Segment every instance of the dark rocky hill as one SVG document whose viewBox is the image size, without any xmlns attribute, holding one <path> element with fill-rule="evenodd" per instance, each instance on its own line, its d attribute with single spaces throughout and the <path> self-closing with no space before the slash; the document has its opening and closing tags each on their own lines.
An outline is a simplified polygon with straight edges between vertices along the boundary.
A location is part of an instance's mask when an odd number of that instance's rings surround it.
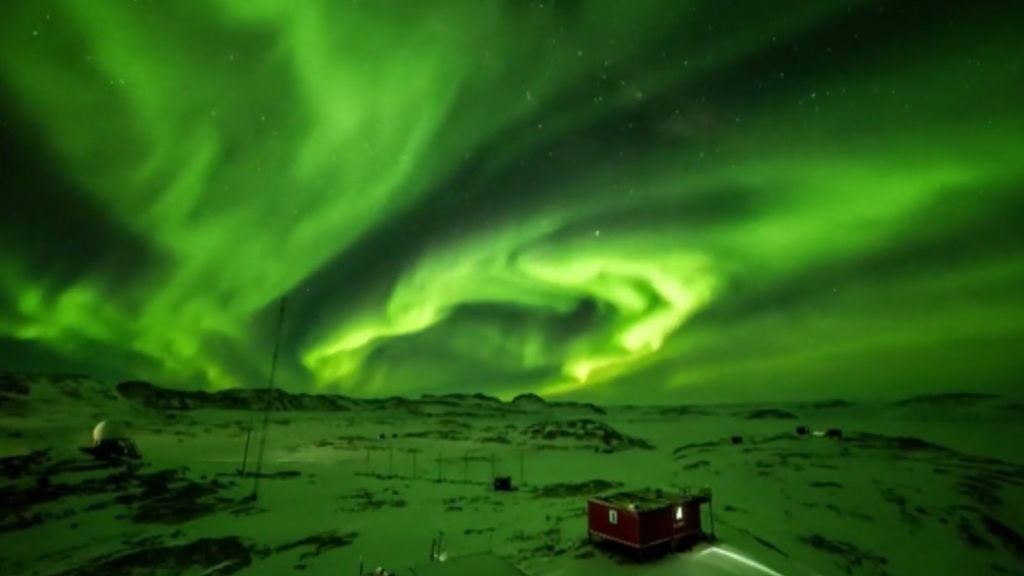
<svg viewBox="0 0 1024 576">
<path fill-rule="evenodd" d="M 533 394 L 519 396 L 507 403 L 483 394 L 429 394 L 413 399 L 398 396 L 364 399 L 334 394 L 291 393 L 280 389 L 232 389 L 214 392 L 165 388 L 143 381 L 125 381 L 115 387 L 122 398 L 151 409 L 167 410 L 223 409 L 228 410 L 262 410 L 268 408 L 275 411 L 347 411 L 355 409 L 384 410 L 402 410 L 420 414 L 450 415 L 464 413 L 563 410 L 604 414 L 604 409 L 591 404 L 571 402 L 548 402 Z"/>
</svg>

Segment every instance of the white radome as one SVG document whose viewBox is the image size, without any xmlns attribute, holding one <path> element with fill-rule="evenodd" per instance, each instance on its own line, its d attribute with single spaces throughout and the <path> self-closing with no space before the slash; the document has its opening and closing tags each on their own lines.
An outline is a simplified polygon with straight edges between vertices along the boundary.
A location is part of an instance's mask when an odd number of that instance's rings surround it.
<svg viewBox="0 0 1024 576">
<path fill-rule="evenodd" d="M 102 420 L 94 427 L 93 434 L 94 445 L 105 439 L 115 439 L 126 438 L 126 437 L 123 427 L 117 423 L 106 420 Z"/>
</svg>

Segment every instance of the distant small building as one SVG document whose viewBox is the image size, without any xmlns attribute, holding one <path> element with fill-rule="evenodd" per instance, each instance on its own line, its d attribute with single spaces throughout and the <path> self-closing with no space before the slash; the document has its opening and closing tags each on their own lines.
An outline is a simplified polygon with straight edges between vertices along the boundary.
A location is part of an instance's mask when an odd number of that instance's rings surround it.
<svg viewBox="0 0 1024 576">
<path fill-rule="evenodd" d="M 512 491 L 512 481 L 511 476 L 496 476 L 493 480 L 493 487 L 494 491 Z"/>
<path fill-rule="evenodd" d="M 610 541 L 633 549 L 641 553 L 651 548 L 666 547 L 673 549 L 679 544 L 697 541 L 708 535 L 702 528 L 701 517 L 701 505 L 708 504 L 710 514 L 711 493 L 709 489 L 683 493 L 647 489 L 621 492 L 611 495 L 592 498 L 588 501 L 588 538 L 594 541 Z"/>
</svg>

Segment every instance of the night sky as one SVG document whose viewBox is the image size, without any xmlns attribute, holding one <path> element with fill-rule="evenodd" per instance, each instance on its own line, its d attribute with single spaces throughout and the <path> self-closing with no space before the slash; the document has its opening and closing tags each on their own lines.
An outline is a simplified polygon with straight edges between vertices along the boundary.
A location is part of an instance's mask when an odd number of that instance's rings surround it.
<svg viewBox="0 0 1024 576">
<path fill-rule="evenodd" d="M 266 385 L 278 303 L 287 297 L 278 384 L 288 389 L 368 395 L 475 392 L 506 396 L 529 391 L 565 398 L 627 403 L 844 397 L 858 399 L 954 390 L 1013 392 L 1024 372 L 1024 40 L 1018 2 L 494 1 L 37 1 L 0 5 L 0 171 L 0 369 L 85 372 L 111 379 L 144 378 L 167 385 L 217 388 Z"/>
</svg>

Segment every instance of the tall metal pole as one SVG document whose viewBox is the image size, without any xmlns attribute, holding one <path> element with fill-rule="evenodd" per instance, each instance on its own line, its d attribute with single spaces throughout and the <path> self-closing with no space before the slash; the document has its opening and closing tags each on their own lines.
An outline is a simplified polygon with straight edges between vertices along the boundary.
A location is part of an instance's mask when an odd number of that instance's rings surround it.
<svg viewBox="0 0 1024 576">
<path fill-rule="evenodd" d="M 280 345 L 281 330 L 283 325 L 283 320 L 285 311 L 286 299 L 282 298 L 279 306 L 276 333 L 275 342 L 265 400 L 264 413 L 261 430 L 261 435 L 251 500 L 256 501 L 258 496 L 258 488 L 261 474 L 271 407 L 271 394 L 274 388 L 274 382 L 278 360 Z"/>
<path fill-rule="evenodd" d="M 239 473 L 240 477 L 244 477 L 245 471 L 246 471 L 247 459 L 254 422 L 254 418 L 250 416 L 249 424 L 247 428 L 241 467 Z"/>
</svg>

